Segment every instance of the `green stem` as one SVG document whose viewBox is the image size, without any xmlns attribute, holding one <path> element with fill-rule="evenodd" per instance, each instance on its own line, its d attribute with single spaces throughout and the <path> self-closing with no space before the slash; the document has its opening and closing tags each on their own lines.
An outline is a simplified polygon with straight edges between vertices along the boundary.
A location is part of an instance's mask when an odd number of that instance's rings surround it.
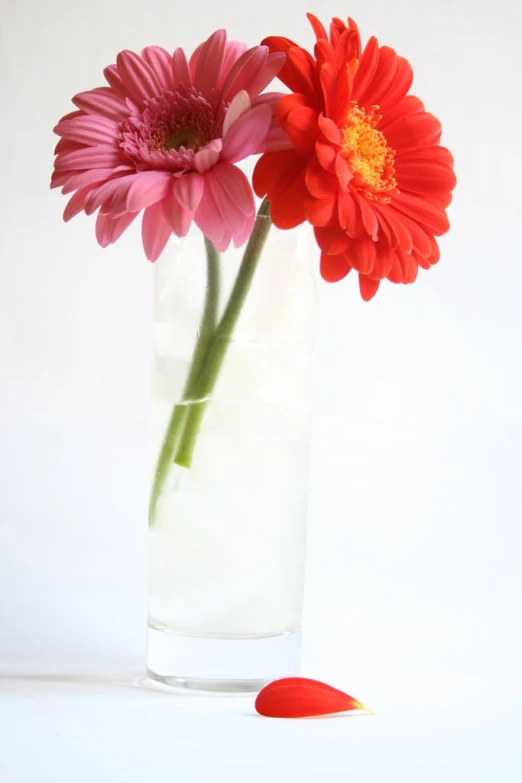
<svg viewBox="0 0 522 783">
<path fill-rule="evenodd" d="M 190 406 L 178 451 L 174 463 L 190 469 L 196 442 L 200 427 L 209 399 L 213 392 L 230 343 L 232 335 L 250 287 L 265 243 L 271 226 L 269 214 L 269 204 L 265 199 L 260 207 L 255 225 L 245 251 L 239 272 L 227 306 L 220 322 L 215 331 L 199 377 L 195 385 L 193 399 L 202 401 Z"/>
<path fill-rule="evenodd" d="M 205 244 L 207 256 L 207 285 L 204 309 L 188 377 L 183 392 L 181 404 L 176 404 L 172 412 L 160 453 L 158 459 L 149 505 L 149 525 L 154 526 L 157 502 L 162 492 L 168 473 L 181 438 L 190 407 L 190 400 L 194 398 L 195 386 L 207 353 L 216 325 L 219 300 L 219 255 L 210 241 L 205 238 Z"/>
</svg>

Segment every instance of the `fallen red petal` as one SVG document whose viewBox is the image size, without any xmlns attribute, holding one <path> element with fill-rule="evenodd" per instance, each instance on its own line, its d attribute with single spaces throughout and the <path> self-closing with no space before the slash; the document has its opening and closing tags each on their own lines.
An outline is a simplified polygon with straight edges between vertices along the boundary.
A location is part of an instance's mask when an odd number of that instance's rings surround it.
<svg viewBox="0 0 522 783">
<path fill-rule="evenodd" d="M 277 680 L 264 687 L 257 696 L 255 704 L 256 711 L 261 715 L 268 717 L 285 718 L 297 718 L 318 716 L 348 711 L 359 710 L 370 712 L 372 711 L 345 693 L 317 680 L 296 677 Z"/>
</svg>

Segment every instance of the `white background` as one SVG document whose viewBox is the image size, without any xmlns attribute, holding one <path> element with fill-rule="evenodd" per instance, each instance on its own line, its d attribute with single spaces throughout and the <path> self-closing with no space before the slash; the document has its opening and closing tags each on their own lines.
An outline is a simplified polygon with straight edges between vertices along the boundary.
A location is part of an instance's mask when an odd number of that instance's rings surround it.
<svg viewBox="0 0 522 783">
<path fill-rule="evenodd" d="M 342 687 L 377 710 L 376 717 L 281 723 L 253 718 L 252 699 L 183 699 L 132 688 L 132 672 L 140 672 L 144 656 L 150 288 L 152 271 L 139 248 L 139 226 L 133 226 L 113 249 L 97 247 L 93 220 L 82 216 L 63 226 L 64 197 L 48 190 L 56 121 L 70 109 L 70 96 L 103 83 L 101 71 L 123 47 L 138 50 L 151 43 L 190 50 L 219 26 L 252 45 L 268 34 L 284 34 L 306 45 L 313 41 L 299 0 L 234 3 L 117 0 L 4 2 L 2 6 L 2 143 L 0 325 L 1 522 L 0 531 L 0 776 L 4 782 L 91 781 L 216 780 L 343 780 L 412 783 L 520 781 L 522 537 L 521 200 L 520 5 L 512 0 L 362 1 L 309 6 L 324 19 L 351 13 L 366 39 L 372 33 L 410 59 L 416 74 L 414 90 L 443 122 L 443 142 L 454 152 L 459 183 L 450 212 L 453 229 L 442 241 L 442 262 L 410 287 L 384 285 L 370 305 L 360 301 L 355 278 L 320 290 L 321 313 L 306 593 L 303 672 Z"/>
</svg>

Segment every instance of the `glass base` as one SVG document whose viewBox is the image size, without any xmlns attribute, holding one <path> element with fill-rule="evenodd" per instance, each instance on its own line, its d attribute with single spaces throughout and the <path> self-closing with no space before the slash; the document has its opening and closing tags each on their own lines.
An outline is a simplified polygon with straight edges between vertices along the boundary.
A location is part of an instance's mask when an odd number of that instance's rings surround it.
<svg viewBox="0 0 522 783">
<path fill-rule="evenodd" d="M 279 678 L 298 675 L 300 659 L 300 631 L 295 631 L 260 637 L 208 637 L 178 632 L 172 629 L 148 624 L 148 676 L 154 681 L 173 688 L 188 691 L 202 691 L 218 693 L 256 693 L 269 682 Z"/>
<path fill-rule="evenodd" d="M 149 679 L 166 687 L 175 690 L 181 689 L 186 692 L 194 691 L 200 692 L 223 694 L 250 694 L 259 692 L 268 682 L 267 680 L 236 680 L 204 679 L 173 677 L 166 677 L 159 675 L 147 669 L 147 675 Z"/>
</svg>

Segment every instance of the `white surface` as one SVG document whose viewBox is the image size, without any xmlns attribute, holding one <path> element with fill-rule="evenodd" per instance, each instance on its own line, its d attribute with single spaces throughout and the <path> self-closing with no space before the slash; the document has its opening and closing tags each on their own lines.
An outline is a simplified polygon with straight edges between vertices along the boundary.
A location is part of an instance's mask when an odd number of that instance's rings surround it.
<svg viewBox="0 0 522 783">
<path fill-rule="evenodd" d="M 443 781 L 519 781 L 522 770 L 519 755 L 519 725 L 515 724 L 516 704 L 500 709 L 493 693 L 483 692 L 482 697 L 467 687 L 454 691 L 455 682 L 446 676 L 438 691 L 422 676 L 422 699 L 405 690 L 405 683 L 381 683 L 378 715 L 351 715 L 299 721 L 286 721 L 262 718 L 253 709 L 253 698 L 173 696 L 140 688 L 140 678 L 123 669 L 85 676 L 77 667 L 72 675 L 63 674 L 63 664 L 59 675 L 38 676 L 20 673 L 4 684 L 8 701 L 0 704 L 4 716 L 0 770 L 6 783 L 42 780 L 110 783 L 114 780 L 141 783 L 172 778 L 190 783 L 207 780 L 224 781 L 321 781 L 340 780 L 383 783 L 439 783 Z"/>
<path fill-rule="evenodd" d="M 19 669 L 34 677 L 0 682 L 0 778 L 6 783 L 90 781 L 219 780 L 341 780 L 413 783 L 518 783 L 522 775 L 520 755 L 521 567 L 521 266 L 519 43 L 522 7 L 510 0 L 442 0 L 436 4 L 407 0 L 321 4 L 321 16 L 352 14 L 366 39 L 373 32 L 411 60 L 416 71 L 415 90 L 444 122 L 444 141 L 455 153 L 459 183 L 451 211 L 452 231 L 442 242 L 442 262 L 411 287 L 384 286 L 370 305 L 359 302 L 355 278 L 321 290 L 320 371 L 318 375 L 304 635 L 304 672 L 339 685 L 379 711 L 375 717 L 278 724 L 250 716 L 252 701 L 200 701 L 102 684 L 37 679 L 48 671 L 84 676 L 93 671 L 120 676 L 140 669 L 144 644 L 150 289 L 151 270 L 138 247 L 139 227 L 134 225 L 115 248 L 103 251 L 95 244 L 93 219 L 78 217 L 65 227 L 59 218 L 66 200 L 48 190 L 54 140 L 51 129 L 76 92 L 102 84 L 101 71 L 120 49 L 152 44 L 193 46 L 223 23 L 234 37 L 255 41 L 276 32 L 311 43 L 302 3 L 199 4 L 195 19 L 169 0 L 68 3 L 62 0 L 16 4 L 8 0 L 2 12 L 2 250 L 0 291 L 1 411 L 0 646 L 4 672 Z"/>
</svg>

